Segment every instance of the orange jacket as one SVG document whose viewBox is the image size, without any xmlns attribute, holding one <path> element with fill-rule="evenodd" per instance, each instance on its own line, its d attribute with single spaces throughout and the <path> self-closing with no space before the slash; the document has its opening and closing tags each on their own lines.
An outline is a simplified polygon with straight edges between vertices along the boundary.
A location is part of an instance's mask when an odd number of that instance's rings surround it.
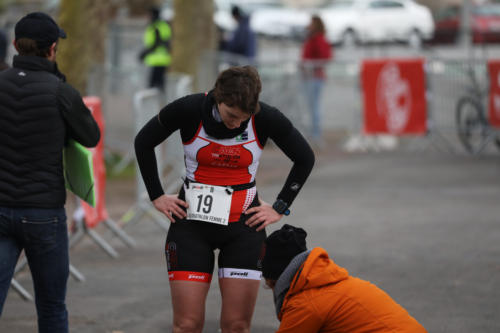
<svg viewBox="0 0 500 333">
<path fill-rule="evenodd" d="M 341 332 L 348 332 L 352 333 L 361 332 L 396 332 L 415 333 L 426 332 L 425 328 L 420 324 L 401 306 L 397 303 L 385 292 L 369 282 L 350 276 L 347 270 L 337 265 L 330 259 L 324 249 L 318 247 L 313 249 L 293 278 L 290 288 L 285 297 L 278 318 L 282 321 L 278 333 Z"/>
</svg>

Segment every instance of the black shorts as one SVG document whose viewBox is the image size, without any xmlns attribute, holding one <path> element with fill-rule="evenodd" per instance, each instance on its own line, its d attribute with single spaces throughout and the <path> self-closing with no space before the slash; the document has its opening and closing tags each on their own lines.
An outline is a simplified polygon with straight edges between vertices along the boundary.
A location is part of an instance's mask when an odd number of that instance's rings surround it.
<svg viewBox="0 0 500 333">
<path fill-rule="evenodd" d="M 167 236 L 165 251 L 170 280 L 197 281 L 211 283 L 215 260 L 214 250 L 219 249 L 218 261 L 219 273 L 219 278 L 236 278 L 261 280 L 261 264 L 264 252 L 264 241 L 266 237 L 266 230 L 256 231 L 256 227 L 250 227 L 245 224 L 248 216 L 242 216 L 241 221 L 231 223 L 227 226 L 192 220 L 179 220 L 175 223 L 171 223 Z"/>
</svg>

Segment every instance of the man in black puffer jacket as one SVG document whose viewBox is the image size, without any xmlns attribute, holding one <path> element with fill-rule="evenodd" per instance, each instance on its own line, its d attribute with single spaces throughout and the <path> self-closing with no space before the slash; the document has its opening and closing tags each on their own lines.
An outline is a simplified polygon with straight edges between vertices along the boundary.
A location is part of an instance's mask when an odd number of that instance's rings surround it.
<svg viewBox="0 0 500 333">
<path fill-rule="evenodd" d="M 13 67 L 0 73 L 0 315 L 20 252 L 24 249 L 32 274 L 35 293 L 39 332 L 68 332 L 68 317 L 65 303 L 66 287 L 69 269 L 67 227 L 64 207 L 66 196 L 64 180 L 62 151 L 67 139 L 71 138 L 88 147 L 96 146 L 100 137 L 99 129 L 90 112 L 85 106 L 79 92 L 65 82 L 64 76 L 57 70 L 56 57 L 58 39 L 67 37 L 50 16 L 43 13 L 31 13 L 22 18 L 15 26 L 15 47 L 19 54 L 13 59 Z"/>
</svg>

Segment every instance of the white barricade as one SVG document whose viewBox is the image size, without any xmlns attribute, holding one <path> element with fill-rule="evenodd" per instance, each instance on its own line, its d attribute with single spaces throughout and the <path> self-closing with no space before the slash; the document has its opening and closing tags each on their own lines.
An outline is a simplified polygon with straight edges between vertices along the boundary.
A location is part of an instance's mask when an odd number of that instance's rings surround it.
<svg viewBox="0 0 500 333">
<path fill-rule="evenodd" d="M 170 102 L 185 95 L 191 93 L 191 79 L 188 75 L 174 74 L 169 74 L 167 85 L 167 97 L 156 89 L 149 89 L 140 91 L 135 94 L 133 99 L 134 107 L 134 125 L 135 131 L 134 135 L 152 118 L 156 116 L 166 102 Z M 184 163 L 182 143 L 179 132 L 175 132 L 162 144 L 155 148 L 158 168 L 163 187 L 166 193 L 175 193 L 181 185 L 184 172 Z M 169 224 L 164 216 L 155 210 L 150 201 L 138 167 L 136 162 L 136 202 L 134 206 L 122 216 L 121 221 L 123 223 L 137 222 L 147 214 L 163 229 L 168 230 Z M 133 146 L 129 155 L 135 157 Z"/>
</svg>

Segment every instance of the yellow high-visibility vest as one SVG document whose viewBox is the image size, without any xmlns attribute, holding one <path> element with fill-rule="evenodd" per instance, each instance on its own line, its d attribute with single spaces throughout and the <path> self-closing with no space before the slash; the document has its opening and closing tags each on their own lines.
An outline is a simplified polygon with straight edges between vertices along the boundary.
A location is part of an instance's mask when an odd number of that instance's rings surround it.
<svg viewBox="0 0 500 333">
<path fill-rule="evenodd" d="M 148 53 L 144 59 L 144 63 L 148 66 L 169 66 L 171 62 L 171 56 L 164 42 L 167 42 L 171 37 L 171 29 L 169 25 L 164 21 L 160 20 L 156 20 L 156 21 L 148 25 L 144 34 L 143 38 L 145 47 L 149 48 L 155 45 L 156 41 L 156 30 L 158 30 L 161 41 L 160 45 L 155 48 L 152 52 Z"/>
</svg>

